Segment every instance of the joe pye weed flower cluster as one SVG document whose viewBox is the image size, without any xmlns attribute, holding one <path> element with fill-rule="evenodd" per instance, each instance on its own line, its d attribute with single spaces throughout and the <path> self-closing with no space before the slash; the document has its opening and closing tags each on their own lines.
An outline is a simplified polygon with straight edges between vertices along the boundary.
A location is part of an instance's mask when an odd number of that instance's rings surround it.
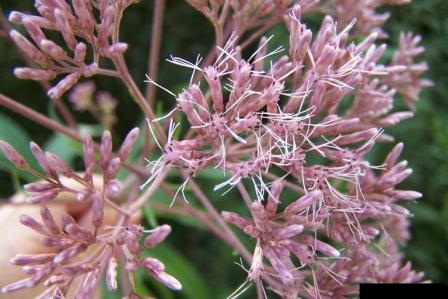
<svg viewBox="0 0 448 299">
<path fill-rule="evenodd" d="M 365 158 L 377 142 L 395 142 L 386 129 L 412 117 L 421 89 L 432 84 L 421 77 L 428 67 L 415 59 L 423 52 L 418 34 L 402 33 L 398 48 L 389 60 L 385 59 L 387 35 L 381 28 L 389 14 L 376 12 L 377 7 L 387 4 L 400 5 L 410 1 L 280 0 L 265 1 L 255 0 L 185 0 L 209 20 L 215 32 L 215 44 L 208 54 L 191 61 L 172 55 L 167 61 L 191 71 L 191 77 L 178 94 L 157 79 L 160 43 L 171 37 L 162 35 L 164 0 L 155 0 L 148 74 L 139 78 L 131 78 L 124 56 L 129 44 L 119 38 L 122 15 L 138 6 L 136 0 L 35 0 L 35 14 L 13 11 L 7 16 L 15 29 L 10 28 L 4 16 L 3 29 L 22 54 L 28 66 L 14 68 L 17 78 L 41 81 L 50 101 L 54 101 L 62 120 L 56 121 L 0 93 L 0 105 L 82 144 L 83 167 L 78 169 L 31 141 L 30 150 L 40 168 L 34 167 L 8 143 L 1 141 L 0 147 L 6 158 L 18 168 L 35 176 L 35 181 L 23 185 L 24 196 L 10 200 L 12 205 L 38 205 L 41 215 L 20 215 L 20 222 L 39 235 L 42 249 L 39 253 L 18 254 L 9 261 L 23 269 L 22 279 L 2 286 L 4 294 L 38 287 L 28 293 L 37 298 L 93 298 L 104 280 L 109 292 L 121 292 L 122 298 L 139 298 L 134 275 L 140 267 L 153 279 L 176 291 L 181 291 L 183 282 L 165 270 L 164 261 L 147 255 L 144 248 L 153 248 L 169 236 L 172 229 L 167 223 L 147 229 L 141 225 L 140 209 L 161 189 L 173 199 L 164 206 L 152 206 L 168 213 L 192 215 L 241 257 L 240 271 L 247 271 L 247 278 L 228 298 L 236 298 L 252 291 L 259 299 L 278 295 L 282 298 L 343 298 L 355 296 L 361 282 L 422 282 L 424 274 L 413 271 L 410 263 L 404 261 L 399 249 L 409 238 L 409 213 L 399 202 L 420 199 L 420 193 L 395 187 L 413 173 L 399 157 L 404 145 L 398 142 L 381 164 L 374 164 Z M 121 142 L 112 139 L 113 126 L 121 120 L 114 115 L 118 99 L 105 91 L 97 92 L 89 77 L 101 76 L 103 80 L 121 80 L 141 110 L 143 116 Z M 100 136 L 83 135 L 76 117 L 79 111 L 88 111 L 104 130 Z M 276 46 L 267 32 L 279 23 L 289 31 L 289 41 Z M 197 176 L 210 169 L 222 173 L 222 181 L 205 186 L 197 183 Z M 312 32 L 301 17 L 311 12 L 324 14 L 320 29 Z M 162 114 L 155 112 L 157 87 L 171 100 L 171 108 Z M 219 210 L 214 204 L 229 191 L 239 195 L 227 200 L 226 210 Z M 232 209 L 232 201 L 243 201 L 247 207 L 244 213 Z M 404 101 L 409 110 L 397 111 L 394 107 L 395 101 Z M 135 80 L 145 80 L 148 86 L 144 94 L 138 87 Z M 168 175 L 178 178 L 178 185 L 167 184 Z M 214 189 L 214 199 L 207 196 L 204 188 Z M 251 243 L 242 240 L 235 230 L 241 230 Z M 61 204 L 71 207 L 64 212 L 54 207 Z"/>
</svg>

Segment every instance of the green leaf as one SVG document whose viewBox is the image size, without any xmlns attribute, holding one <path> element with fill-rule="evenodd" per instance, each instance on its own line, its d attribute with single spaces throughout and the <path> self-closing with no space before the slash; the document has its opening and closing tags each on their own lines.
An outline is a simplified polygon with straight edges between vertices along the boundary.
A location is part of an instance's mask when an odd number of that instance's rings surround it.
<svg viewBox="0 0 448 299">
<path fill-rule="evenodd" d="M 182 289 L 181 293 L 185 295 L 186 298 L 204 299 L 211 298 L 209 290 L 203 279 L 191 263 L 176 250 L 165 243 L 161 243 L 153 249 L 147 250 L 147 254 L 160 260 L 166 265 L 166 272 L 177 278 L 182 283 Z"/>
</svg>

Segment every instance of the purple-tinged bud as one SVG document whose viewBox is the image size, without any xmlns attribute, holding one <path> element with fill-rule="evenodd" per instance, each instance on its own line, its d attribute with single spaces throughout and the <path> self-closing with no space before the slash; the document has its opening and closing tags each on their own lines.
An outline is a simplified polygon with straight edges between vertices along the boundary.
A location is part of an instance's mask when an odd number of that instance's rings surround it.
<svg viewBox="0 0 448 299">
<path fill-rule="evenodd" d="M 270 217 L 274 216 L 276 212 L 278 203 L 280 202 L 280 196 L 283 189 L 283 182 L 280 180 L 276 180 L 278 181 L 274 181 L 270 188 L 270 192 L 267 201 L 265 208 L 265 209 L 267 213 Z"/>
<path fill-rule="evenodd" d="M 92 14 L 92 9 L 90 1 L 80 0 L 72 0 L 74 11 L 77 16 L 82 27 L 89 32 L 91 32 L 92 31 L 95 24 L 95 21 Z"/>
<path fill-rule="evenodd" d="M 139 128 L 133 128 L 127 135 L 124 141 L 123 142 L 121 147 L 118 153 L 118 157 L 122 160 L 120 161 L 125 161 L 131 152 L 139 134 Z"/>
<path fill-rule="evenodd" d="M 242 230 L 245 230 L 245 228 L 252 225 L 253 224 L 249 221 L 245 219 L 236 213 L 233 212 L 223 211 L 221 214 L 223 218 L 226 222 L 230 223 L 236 226 Z"/>
<path fill-rule="evenodd" d="M 51 40 L 44 39 L 39 43 L 39 47 L 43 50 L 42 51 L 47 54 L 52 58 L 56 60 L 64 60 L 68 58 L 67 53 L 64 51 L 65 50 Z"/>
<path fill-rule="evenodd" d="M 274 234 L 275 234 L 275 238 L 280 239 L 278 240 L 284 239 L 288 239 L 299 234 L 304 231 L 304 226 L 302 225 L 294 224 L 283 228 L 276 230 Z"/>
<path fill-rule="evenodd" d="M 70 224 L 69 224 L 64 227 L 64 231 L 68 234 L 69 234 L 72 239 L 82 242 L 90 242 L 94 240 L 94 237 L 90 231 L 76 223 L 72 223 Z"/>
<path fill-rule="evenodd" d="M 45 207 L 42 207 L 40 212 L 42 220 L 49 231 L 50 232 L 55 235 L 58 235 L 60 232 L 59 226 L 56 223 L 49 209 Z"/>
<path fill-rule="evenodd" d="M 45 237 L 41 239 L 41 244 L 46 247 L 65 248 L 69 247 L 73 245 L 73 241 L 68 239 L 63 239 L 59 237 Z"/>
<path fill-rule="evenodd" d="M 373 128 L 361 131 L 350 134 L 345 135 L 338 139 L 335 143 L 339 144 L 337 145 L 342 145 L 356 143 L 360 142 L 364 140 L 367 140 L 378 134 L 378 129 L 374 128 Z"/>
<path fill-rule="evenodd" d="M 153 277 L 163 283 L 164 285 L 173 290 L 178 291 L 182 289 L 182 285 L 181 284 L 177 279 L 170 275 L 165 272 L 159 272 L 151 274 Z"/>
<path fill-rule="evenodd" d="M 23 186 L 26 191 L 29 192 L 40 192 L 49 190 L 54 188 L 56 186 L 52 183 L 44 182 L 36 182 L 34 183 L 30 183 Z"/>
<path fill-rule="evenodd" d="M 69 214 L 64 212 L 63 211 L 60 215 L 64 228 L 70 224 L 77 224 L 73 217 Z"/>
<path fill-rule="evenodd" d="M 378 32 L 373 32 L 375 33 L 372 33 L 368 36 L 360 43 L 356 45 L 354 55 L 360 54 L 365 52 L 365 51 L 371 47 L 378 38 Z"/>
<path fill-rule="evenodd" d="M 122 163 L 120 158 L 116 157 L 110 161 L 110 162 L 105 172 L 104 173 L 105 177 L 110 178 L 114 178 L 116 175 L 121 166 Z"/>
<path fill-rule="evenodd" d="M 74 52 L 74 61 L 79 64 L 84 63 L 86 56 L 87 48 L 85 44 L 81 42 L 77 44 L 75 49 Z"/>
<path fill-rule="evenodd" d="M 397 124 L 403 120 L 411 118 L 415 115 L 414 114 L 413 112 L 397 112 L 399 113 L 394 113 L 384 118 L 377 121 L 377 125 L 383 127 L 389 127 Z"/>
<path fill-rule="evenodd" d="M 55 189 L 51 189 L 51 190 L 44 191 L 32 194 L 26 198 L 26 202 L 32 204 L 38 204 L 45 203 L 53 199 L 57 196 L 59 192 Z"/>
<path fill-rule="evenodd" d="M 28 17 L 28 15 L 17 11 L 11 11 L 8 17 L 8 20 L 13 23 L 19 24 L 23 24 L 23 20 Z"/>
<path fill-rule="evenodd" d="M 51 80 L 56 76 L 55 72 L 54 72 L 50 70 L 37 69 L 24 67 L 20 67 L 18 68 L 14 68 L 14 74 L 17 78 L 21 79 L 39 81 L 47 81 Z"/>
<path fill-rule="evenodd" d="M 84 263 L 80 264 L 74 264 L 62 267 L 61 269 L 61 273 L 65 275 L 72 276 L 74 276 L 87 273 L 87 272 L 91 272 L 93 269 L 93 265 L 90 263 Z"/>
<path fill-rule="evenodd" d="M 115 10 L 113 4 L 108 4 L 104 11 L 102 11 L 101 23 L 99 24 L 97 28 L 98 38 L 98 46 L 101 48 L 107 46 L 109 37 L 112 33 L 113 27 L 114 29 Z"/>
<path fill-rule="evenodd" d="M 66 92 L 77 83 L 81 76 L 79 72 L 75 72 L 68 75 L 58 82 L 57 85 L 48 90 L 47 94 L 52 100 L 56 100 L 58 99 Z"/>
<path fill-rule="evenodd" d="M 303 239 L 304 243 L 309 245 L 315 247 L 316 250 L 321 252 L 326 255 L 334 257 L 338 257 L 340 256 L 340 252 L 336 249 L 330 245 L 315 238 L 311 236 L 305 236 Z"/>
<path fill-rule="evenodd" d="M 29 166 L 24 157 L 17 152 L 12 146 L 4 141 L 0 140 L 0 148 L 3 152 L 7 159 L 13 163 L 14 165 L 20 169 L 25 170 L 29 168 Z"/>
<path fill-rule="evenodd" d="M 397 161 L 402 151 L 404 146 L 403 143 L 398 143 L 391 151 L 387 156 L 383 164 L 384 164 L 385 169 L 387 170 L 393 167 Z"/>
<path fill-rule="evenodd" d="M 267 220 L 268 218 L 268 216 L 264 207 L 263 204 L 257 201 L 253 202 L 252 201 L 250 208 L 251 211 L 254 216 L 254 220 L 257 225 L 257 222 Z"/>
<path fill-rule="evenodd" d="M 10 259 L 10 263 L 21 266 L 28 265 L 37 265 L 44 264 L 51 261 L 54 257 L 56 255 L 52 254 L 45 254 L 29 255 L 25 255 L 19 254 L 12 258 Z"/>
<path fill-rule="evenodd" d="M 302 264 L 310 264 L 314 262 L 315 260 L 315 255 L 309 250 L 308 246 L 294 242 L 290 242 L 287 246 L 287 248 L 294 254 L 294 256 L 295 254 Z"/>
<path fill-rule="evenodd" d="M 148 270 L 148 271 L 155 272 L 163 272 L 165 269 L 165 267 L 163 263 L 157 259 L 155 258 L 150 257 L 146 257 L 139 262 L 141 266 L 142 266 Z"/>
<path fill-rule="evenodd" d="M 106 275 L 106 285 L 109 291 L 113 291 L 117 289 L 117 267 L 118 265 L 116 260 L 115 257 L 112 257 L 109 261 L 107 268 Z"/>
<path fill-rule="evenodd" d="M 107 167 L 109 163 L 112 158 L 112 137 L 110 132 L 109 131 L 105 131 L 102 136 L 100 148 L 100 165 L 103 170 L 107 169 Z"/>
<path fill-rule="evenodd" d="M 6 286 L 1 289 L 2 293 L 6 293 L 13 292 L 27 288 L 31 288 L 35 286 L 35 284 L 30 277 L 25 279 L 21 280 L 10 284 Z"/>
<path fill-rule="evenodd" d="M 128 45 L 127 43 L 119 42 L 117 43 L 116 43 L 103 49 L 102 48 L 102 52 L 103 56 L 110 58 L 112 58 L 122 54 L 128 49 Z"/>
<path fill-rule="evenodd" d="M 35 42 L 38 46 L 42 40 L 46 38 L 43 32 L 40 27 L 36 24 L 31 17 L 25 17 L 23 20 L 23 24 L 25 27 L 28 33 Z"/>
<path fill-rule="evenodd" d="M 77 42 L 72 28 L 67 17 L 66 13 L 57 8 L 55 9 L 54 10 L 54 16 L 56 24 L 64 39 L 69 48 L 73 50 L 74 49 L 76 48 Z"/>
<path fill-rule="evenodd" d="M 223 96 L 221 88 L 221 84 L 219 79 L 218 76 L 218 70 L 211 66 L 209 66 L 204 69 L 204 76 L 210 88 L 211 96 L 213 104 L 214 111 L 217 113 L 222 113 L 224 109 L 223 100 Z"/>
<path fill-rule="evenodd" d="M 93 166 L 95 162 L 94 151 L 94 143 L 92 138 L 88 135 L 83 138 L 83 152 L 84 164 L 86 169 L 91 169 Z"/>
<path fill-rule="evenodd" d="M 384 189 L 388 187 L 390 187 L 394 186 L 398 184 L 404 180 L 409 176 L 412 174 L 413 170 L 411 169 L 406 169 L 398 173 L 394 172 L 395 173 L 387 173 L 382 177 L 378 180 L 377 185 Z"/>
<path fill-rule="evenodd" d="M 350 119 L 345 119 L 339 120 L 333 125 L 317 127 L 313 134 L 313 136 L 320 136 L 324 134 L 330 134 L 335 135 L 348 131 L 353 130 L 353 128 L 361 121 L 357 118 L 354 118 Z M 322 119 L 322 124 L 329 123 L 333 120 L 335 120 L 339 117 L 336 116 L 332 119 L 329 114 L 323 121 Z"/>
<path fill-rule="evenodd" d="M 401 206 L 397 205 L 393 205 L 392 208 L 393 212 L 400 214 L 407 217 L 407 216 L 411 216 L 411 214 L 409 210 Z"/>
<path fill-rule="evenodd" d="M 40 51 L 29 41 L 22 35 L 18 32 L 15 30 L 11 30 L 10 32 L 10 36 L 14 41 L 19 48 L 28 56 L 33 60 L 41 65 L 46 63 L 48 60 L 41 51 Z"/>
<path fill-rule="evenodd" d="M 47 235 L 48 233 L 48 232 L 44 225 L 37 221 L 33 218 L 27 215 L 21 215 L 19 219 L 20 222 L 24 225 L 42 234 Z"/>
<path fill-rule="evenodd" d="M 318 202 L 322 196 L 322 191 L 321 191 L 317 189 L 310 192 L 309 192 L 295 201 L 285 208 L 284 213 L 287 214 L 295 214 L 305 209 L 306 209 L 316 202 Z"/>
<path fill-rule="evenodd" d="M 266 248 L 264 252 L 264 254 L 271 264 L 272 266 L 277 272 L 281 280 L 284 285 L 289 285 L 293 282 L 294 278 L 290 271 L 287 268 L 283 262 L 274 251 L 270 248 Z"/>
<path fill-rule="evenodd" d="M 393 190 L 389 192 L 386 192 L 391 196 L 398 199 L 407 200 L 414 200 L 422 197 L 424 195 L 421 193 L 416 191 L 404 190 Z"/>
<path fill-rule="evenodd" d="M 144 246 L 148 248 L 152 248 L 156 246 L 157 244 L 161 242 L 170 234 L 172 230 L 170 226 L 165 224 L 157 227 L 151 231 L 151 232 L 147 237 L 144 242 Z"/>
<path fill-rule="evenodd" d="M 79 254 L 83 252 L 87 249 L 87 245 L 83 243 L 79 243 L 62 251 L 56 255 L 53 259 L 54 264 L 60 264 Z"/>
<path fill-rule="evenodd" d="M 57 177 L 57 176 L 54 170 L 50 165 L 48 162 L 44 152 L 42 150 L 36 143 L 32 142 L 30 142 L 30 149 L 33 155 L 41 167 L 46 173 L 52 177 Z"/>
<path fill-rule="evenodd" d="M 115 199 L 119 197 L 121 191 L 121 187 L 117 180 L 110 180 L 106 185 L 106 190 L 105 188 L 106 194 L 106 196 L 111 199 Z"/>
<path fill-rule="evenodd" d="M 104 212 L 104 201 L 100 192 L 95 192 L 92 196 L 92 220 L 93 224 L 96 228 L 100 227 L 103 222 Z"/>
<path fill-rule="evenodd" d="M 45 155 L 49 165 L 58 172 L 67 177 L 70 178 L 73 176 L 73 172 L 71 168 L 60 158 L 56 155 L 52 153 L 46 151 Z"/>
</svg>

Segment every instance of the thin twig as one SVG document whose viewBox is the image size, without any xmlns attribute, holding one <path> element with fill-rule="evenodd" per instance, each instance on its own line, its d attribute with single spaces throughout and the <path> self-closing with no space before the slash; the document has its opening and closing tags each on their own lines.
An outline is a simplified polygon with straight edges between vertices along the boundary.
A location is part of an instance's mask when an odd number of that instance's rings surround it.
<svg viewBox="0 0 448 299">
<path fill-rule="evenodd" d="M 155 0 L 154 9 L 150 50 L 148 70 L 148 74 L 152 80 L 157 81 L 158 75 L 159 59 L 160 55 L 161 43 L 163 21 L 163 17 L 165 4 L 165 0 Z M 156 86 L 153 84 L 147 84 L 146 89 L 146 99 L 151 107 L 154 107 L 156 90 Z"/>
</svg>

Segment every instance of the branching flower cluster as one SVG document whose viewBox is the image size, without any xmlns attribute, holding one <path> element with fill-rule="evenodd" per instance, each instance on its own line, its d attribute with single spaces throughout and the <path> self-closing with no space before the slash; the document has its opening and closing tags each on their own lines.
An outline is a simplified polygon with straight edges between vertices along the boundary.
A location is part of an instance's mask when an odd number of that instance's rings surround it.
<svg viewBox="0 0 448 299">
<path fill-rule="evenodd" d="M 64 78 L 47 92 L 56 101 L 74 86 L 69 98 L 76 110 L 95 112 L 102 103 L 107 106 L 110 121 L 117 100 L 103 92 L 104 101 L 92 102 L 95 86 L 90 82 L 77 83 L 82 76 L 105 75 L 121 79 L 143 112 L 150 134 L 144 136 L 143 148 L 137 147 L 138 127 L 130 131 L 115 155 L 113 151 L 111 132 L 105 130 L 98 145 L 93 139 L 62 129 L 47 119 L 44 124 L 83 143 L 84 170 L 76 172 L 54 153 L 44 152 L 36 143 L 31 143 L 31 151 L 43 171 L 31 168 L 26 160 L 6 142 L 1 141 L 0 146 L 7 158 L 20 169 L 35 175 L 40 181 L 25 185 L 28 203 L 42 205 L 41 222 L 24 214 L 19 221 L 43 236 L 43 245 L 55 249 L 52 253 L 16 256 L 11 262 L 22 267 L 28 277 L 4 287 L 4 293 L 43 284 L 47 288 L 38 298 L 58 298 L 77 288 L 76 298 L 92 298 L 104 274 L 109 291 L 117 290 L 117 267 L 123 267 L 128 298 L 137 298 L 133 274 L 139 267 L 146 269 L 150 276 L 174 290 L 181 290 L 181 283 L 166 272 L 162 261 L 143 255 L 143 247 L 152 248 L 165 239 L 172 229 L 168 224 L 147 230 L 132 221 L 133 217 L 159 187 L 172 197 L 171 206 L 197 218 L 213 233 L 241 254 L 248 279 L 228 298 L 236 298 L 254 284 L 259 298 L 267 297 L 266 287 L 284 298 L 343 298 L 357 295 L 359 282 L 421 282 L 424 274 L 413 271 L 410 263 L 404 263 L 399 249 L 409 238 L 409 211 L 399 205 L 399 201 L 412 201 L 421 197 L 420 193 L 397 187 L 413 172 L 399 158 L 404 144 L 395 145 L 383 162 L 376 165 L 365 158 L 376 143 L 395 141 L 384 130 L 414 116 L 413 111 L 398 111 L 394 106 L 397 96 L 412 110 L 421 90 L 432 82 L 421 78 L 428 65 L 415 59 L 423 52 L 419 36 L 402 33 L 397 50 L 389 63 L 384 57 L 386 44 L 378 45 L 386 36 L 381 29 L 389 14 L 376 14 L 375 9 L 384 4 L 403 4 L 409 1 L 280 1 L 186 0 L 212 23 L 216 34 L 216 45 L 204 59 L 199 58 L 193 63 L 174 55 L 167 61 L 192 71 L 190 82 L 177 95 L 157 81 L 153 72 L 145 81 L 164 90 L 173 98 L 172 111 L 158 117 L 152 111 L 150 93 L 145 96 L 139 91 L 127 70 L 123 55 L 128 46 L 118 40 L 121 17 L 125 8 L 138 1 L 85 0 L 80 1 L 40 0 L 34 2 L 40 16 L 11 12 L 10 21 L 24 25 L 30 39 L 12 29 L 10 35 L 18 47 L 39 65 L 14 69 L 20 79 L 49 80 L 63 74 Z M 198 174 L 214 168 L 222 172 L 224 179 L 210 188 L 219 196 L 236 191 L 247 206 L 247 214 L 239 214 L 229 206 L 226 211 L 218 211 L 195 181 Z M 84 225 L 66 213 L 60 225 L 46 206 L 64 192 L 72 193 L 76 201 L 88 206 L 90 223 Z M 272 49 L 272 36 L 263 36 L 275 23 L 283 22 L 289 33 L 289 43 Z M 313 33 L 302 20 L 302 13 L 321 11 L 326 13 L 319 30 Z M 191 206 L 184 190 L 188 187 L 203 206 L 207 215 Z M 232 226 L 243 231 L 254 243 L 249 249 L 233 234 Z M 183 182 L 174 189 L 164 183 L 169 172 L 176 172 Z M 128 159 L 132 150 L 139 149 L 138 155 L 152 154 L 146 171 L 142 166 L 144 159 Z M 103 221 L 106 207 L 112 208 L 119 215 L 113 225 Z M 45 30 L 60 32 L 65 44 L 61 46 L 46 37 Z M 100 68 L 100 58 L 109 58 L 115 70 Z M 258 47 L 249 55 L 242 51 L 259 38 Z M 130 172 L 125 180 L 117 177 L 120 168 Z M 11 107 L 9 98 L 1 96 L 1 104 Z M 112 124 L 99 117 L 98 121 L 107 129 Z M 186 134 L 178 133 L 186 125 L 189 129 Z M 26 115 L 21 106 L 15 110 Z M 140 240 L 147 234 L 142 246 Z"/>
</svg>

